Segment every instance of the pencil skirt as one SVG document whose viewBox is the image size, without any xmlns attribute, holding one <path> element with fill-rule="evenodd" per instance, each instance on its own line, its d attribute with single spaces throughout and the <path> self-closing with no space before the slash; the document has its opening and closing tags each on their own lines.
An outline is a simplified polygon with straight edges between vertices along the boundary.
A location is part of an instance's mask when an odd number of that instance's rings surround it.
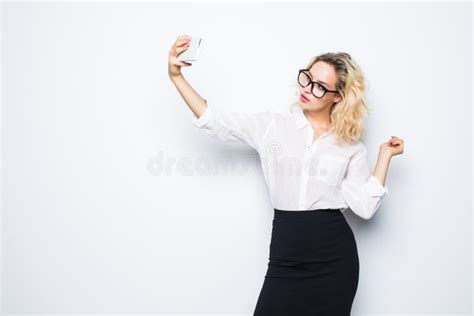
<svg viewBox="0 0 474 316">
<path fill-rule="evenodd" d="M 358 285 L 359 275 L 359 262 L 356 241 L 352 230 L 340 209 L 295 210 L 284 210 L 274 209 L 268 266 L 264 281 L 254 311 L 254 316 L 308 316 L 312 315 L 325 316 L 349 316 Z"/>
</svg>

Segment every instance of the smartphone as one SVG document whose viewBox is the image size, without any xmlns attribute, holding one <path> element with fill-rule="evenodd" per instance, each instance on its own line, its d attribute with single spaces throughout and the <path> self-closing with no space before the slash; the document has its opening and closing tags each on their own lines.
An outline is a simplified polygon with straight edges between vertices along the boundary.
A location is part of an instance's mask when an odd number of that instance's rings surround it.
<svg viewBox="0 0 474 316">
<path fill-rule="evenodd" d="M 197 61 L 199 57 L 203 42 L 203 38 L 201 37 L 191 37 L 191 41 L 189 42 L 190 46 L 183 52 L 178 56 L 178 60 L 188 62 Z"/>
</svg>

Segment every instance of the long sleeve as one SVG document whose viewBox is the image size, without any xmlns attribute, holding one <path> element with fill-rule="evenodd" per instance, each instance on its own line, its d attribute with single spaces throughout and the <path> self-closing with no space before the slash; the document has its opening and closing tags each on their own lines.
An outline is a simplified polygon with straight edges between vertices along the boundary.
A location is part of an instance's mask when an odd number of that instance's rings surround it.
<svg viewBox="0 0 474 316">
<path fill-rule="evenodd" d="M 192 118 L 195 126 L 203 131 L 210 136 L 225 142 L 236 143 L 244 143 L 249 145 L 259 152 L 261 142 L 273 119 L 273 113 L 268 110 L 254 113 L 232 112 L 219 112 L 205 100 L 207 105 L 207 109 L 199 118 L 195 116 Z"/>
<path fill-rule="evenodd" d="M 371 218 L 381 204 L 382 199 L 388 192 L 387 185 L 383 186 L 375 176 L 370 173 L 368 157 L 367 156 L 367 149 L 365 145 L 363 145 L 361 150 L 355 153 L 351 158 L 344 178 L 341 184 L 341 190 L 342 196 L 346 203 L 353 212 L 360 217 L 367 220 Z"/>
</svg>

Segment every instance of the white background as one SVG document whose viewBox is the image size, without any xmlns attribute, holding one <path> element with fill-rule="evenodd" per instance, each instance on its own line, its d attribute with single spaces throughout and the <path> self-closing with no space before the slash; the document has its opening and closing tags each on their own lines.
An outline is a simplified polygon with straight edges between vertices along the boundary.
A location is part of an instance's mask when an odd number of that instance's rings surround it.
<svg viewBox="0 0 474 316">
<path fill-rule="evenodd" d="M 205 40 L 200 60 L 182 72 L 194 88 L 213 105 L 223 110 L 256 111 L 267 109 L 286 110 L 294 100 L 297 69 L 304 67 L 311 57 L 329 51 L 349 52 L 366 74 L 369 85 L 367 96 L 371 110 L 367 123 L 371 167 L 375 164 L 379 145 L 394 135 L 405 140 L 405 153 L 392 159 L 386 183 L 390 190 L 374 217 L 367 222 L 348 211 L 345 215 L 356 236 L 360 262 L 360 279 L 352 313 L 470 313 L 472 304 L 472 191 L 471 174 L 472 3 L 231 3 L 22 3 L 2 3 L 2 311 L 6 313 L 175 313 L 252 313 L 266 273 L 273 209 L 256 155 L 249 146 L 219 143 L 192 126 L 192 114 L 167 77 L 168 51 L 178 35 L 204 36 Z M 252 168 L 242 174 L 202 174 L 201 161 L 213 165 L 231 163 Z"/>
</svg>

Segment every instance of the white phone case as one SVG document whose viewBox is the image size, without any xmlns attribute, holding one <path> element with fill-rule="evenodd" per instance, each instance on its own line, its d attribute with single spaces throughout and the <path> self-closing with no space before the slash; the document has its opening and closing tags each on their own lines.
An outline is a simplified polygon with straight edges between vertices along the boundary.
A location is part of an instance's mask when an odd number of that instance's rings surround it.
<svg viewBox="0 0 474 316">
<path fill-rule="evenodd" d="M 190 42 L 190 46 L 183 52 L 178 56 L 178 60 L 180 61 L 184 61 L 189 62 L 198 60 L 203 42 L 203 38 L 201 37 L 192 37 Z"/>
</svg>

